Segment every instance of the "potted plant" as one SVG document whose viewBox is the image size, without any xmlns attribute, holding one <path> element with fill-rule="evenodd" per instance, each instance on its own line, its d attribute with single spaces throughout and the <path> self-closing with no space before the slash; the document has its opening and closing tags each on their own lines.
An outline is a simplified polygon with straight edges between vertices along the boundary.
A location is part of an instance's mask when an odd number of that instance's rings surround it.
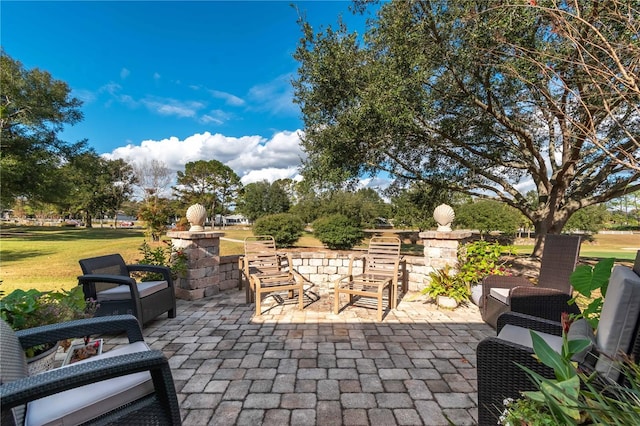
<svg viewBox="0 0 640 426">
<path fill-rule="evenodd" d="M 75 287 L 71 290 L 49 291 L 41 291 L 34 289 L 25 290 L 17 289 L 0 299 L 0 318 L 7 322 L 13 330 L 20 330 L 77 319 L 92 317 L 97 307 L 97 303 L 92 300 L 85 300 L 83 292 L 81 287 Z M 38 359 L 42 359 L 42 354 L 46 352 L 52 352 L 52 360 L 59 343 L 68 348 L 69 342 L 52 342 L 48 344 L 25 349 L 28 362 L 32 363 Z M 31 372 L 39 367 L 30 368 Z"/>
<path fill-rule="evenodd" d="M 470 296 L 470 290 L 462 275 L 458 273 L 453 272 L 451 266 L 447 266 L 439 270 L 429 274 L 430 281 L 427 287 L 422 290 L 422 294 L 426 294 L 436 301 L 439 306 L 452 309 L 458 306 L 459 304 L 468 300 Z"/>
</svg>

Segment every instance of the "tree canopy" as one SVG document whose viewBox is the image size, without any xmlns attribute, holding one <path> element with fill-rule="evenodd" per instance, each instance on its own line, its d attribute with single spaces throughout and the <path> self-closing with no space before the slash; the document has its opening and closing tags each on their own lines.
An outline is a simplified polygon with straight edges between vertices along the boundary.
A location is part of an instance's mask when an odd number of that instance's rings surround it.
<svg viewBox="0 0 640 426">
<path fill-rule="evenodd" d="M 640 73 L 640 48 L 637 37 L 640 0 L 612 0 L 604 2 L 514 1 L 423 1 L 382 2 L 363 35 L 350 32 L 343 23 L 316 33 L 308 23 L 301 21 L 303 35 L 294 57 L 301 63 L 294 84 L 296 102 L 301 105 L 305 130 L 302 146 L 308 155 L 303 168 L 306 179 L 341 183 L 366 174 L 389 173 L 399 186 L 417 181 L 473 196 L 492 197 L 517 209 L 533 223 L 539 238 L 535 253 L 539 255 L 541 238 L 547 233 L 559 233 L 574 212 L 640 189 L 639 145 L 640 124 L 638 80 Z M 525 196 L 533 188 L 537 197 Z M 367 1 L 355 4 L 365 9 Z"/>
<path fill-rule="evenodd" d="M 57 136 L 63 129 L 64 125 L 72 125 L 82 120 L 83 116 L 79 108 L 83 102 L 69 95 L 71 91 L 66 83 L 55 79 L 47 72 L 36 69 L 26 70 L 21 63 L 0 50 L 0 145 L 2 154 L 0 160 L 0 185 L 1 201 L 3 206 L 10 206 L 17 197 L 24 197 L 34 202 L 53 202 L 61 191 L 61 166 L 72 156 L 85 149 L 86 141 L 71 143 L 62 140 Z"/>
</svg>

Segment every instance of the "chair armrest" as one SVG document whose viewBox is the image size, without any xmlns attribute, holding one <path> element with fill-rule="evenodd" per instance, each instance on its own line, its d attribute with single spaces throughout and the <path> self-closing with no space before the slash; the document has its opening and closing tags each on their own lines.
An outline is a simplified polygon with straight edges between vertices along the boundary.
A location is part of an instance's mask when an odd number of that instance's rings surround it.
<svg viewBox="0 0 640 426">
<path fill-rule="evenodd" d="M 504 326 L 508 324 L 554 335 L 562 335 L 562 327 L 560 322 L 550 320 L 514 312 L 506 312 L 498 317 L 497 324 L 497 332 L 499 333 Z"/>
<path fill-rule="evenodd" d="M 67 367 L 55 369 L 0 385 L 0 396 L 2 400 L 3 410 L 10 408 L 63 391 L 113 378 L 144 371 L 150 371 L 155 389 L 162 398 L 166 398 L 170 401 L 175 398 L 175 390 L 168 362 L 162 352 L 157 350 L 150 350 L 111 357 L 84 363 L 73 364 Z M 177 398 L 174 403 L 177 407 Z"/>
<path fill-rule="evenodd" d="M 576 315 L 582 313 L 576 304 L 570 305 L 568 303 L 572 296 L 558 290 L 549 288 L 531 287 L 514 287 L 510 293 L 510 303 L 511 311 L 525 314 L 554 321 L 560 321 L 561 315 L 564 312 Z"/>
<path fill-rule="evenodd" d="M 36 327 L 24 330 L 17 331 L 16 334 L 23 348 L 28 348 L 36 345 L 73 338 L 78 338 L 90 335 L 101 334 L 117 335 L 122 333 L 126 333 L 130 343 L 143 340 L 142 332 L 139 323 L 135 316 L 131 315 L 115 315 L 76 320 L 60 323 Z"/>
<path fill-rule="evenodd" d="M 133 278 L 121 275 L 94 274 L 85 274 L 78 277 L 79 284 L 87 284 L 95 282 L 113 283 L 114 284 L 134 286 L 136 285 L 136 281 Z"/>
<path fill-rule="evenodd" d="M 171 270 L 169 267 L 157 265 L 139 264 L 130 264 L 126 265 L 128 272 L 149 272 L 158 273 L 162 275 L 164 280 L 168 283 L 169 287 L 173 287 L 173 282 Z"/>
</svg>

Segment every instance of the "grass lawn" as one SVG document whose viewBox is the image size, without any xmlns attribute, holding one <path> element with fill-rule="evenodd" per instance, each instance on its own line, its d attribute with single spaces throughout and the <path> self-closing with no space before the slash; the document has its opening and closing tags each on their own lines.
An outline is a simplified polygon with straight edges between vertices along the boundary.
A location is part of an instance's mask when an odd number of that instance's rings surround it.
<svg viewBox="0 0 640 426">
<path fill-rule="evenodd" d="M 137 229 L 34 227 L 3 227 L 1 232 L 0 249 L 0 280 L 0 291 L 7 293 L 16 288 L 36 288 L 41 290 L 68 289 L 77 284 L 76 278 L 81 272 L 78 259 L 112 253 L 120 253 L 127 263 L 134 263 L 142 257 L 139 248 L 145 240 L 144 231 Z M 608 257 L 630 260 L 635 257 L 636 250 L 640 249 L 640 235 L 611 235 L 603 234 L 595 236 L 594 240 L 583 243 L 581 250 L 581 257 L 595 258 Z M 221 241 L 221 255 L 241 254 L 243 250 L 242 240 L 253 233 L 248 229 L 231 227 L 223 229 L 224 237 Z M 322 243 L 306 232 L 296 245 L 298 247 L 322 247 Z M 407 238 L 403 243 L 403 253 L 421 255 L 422 245 L 412 244 Z M 527 254 L 531 252 L 533 240 L 530 245 L 526 244 L 518 246 L 520 254 Z M 364 241 L 362 247 L 366 247 L 368 241 Z M 165 243 L 155 243 L 163 247 Z"/>
</svg>

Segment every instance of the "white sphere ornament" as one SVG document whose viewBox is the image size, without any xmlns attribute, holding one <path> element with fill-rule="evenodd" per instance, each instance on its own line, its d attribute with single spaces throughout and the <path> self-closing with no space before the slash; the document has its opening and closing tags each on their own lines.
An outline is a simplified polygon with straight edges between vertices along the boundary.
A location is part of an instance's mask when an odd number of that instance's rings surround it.
<svg viewBox="0 0 640 426">
<path fill-rule="evenodd" d="M 438 224 L 437 231 L 443 231 L 448 232 L 452 231 L 451 224 L 455 217 L 455 213 L 452 207 L 446 204 L 442 204 L 434 209 L 433 217 Z"/>
<path fill-rule="evenodd" d="M 186 217 L 189 222 L 191 226 L 189 230 L 191 232 L 200 232 L 204 231 L 204 225 L 206 218 L 206 211 L 205 207 L 200 204 L 194 204 L 188 208 L 186 213 Z"/>
</svg>

